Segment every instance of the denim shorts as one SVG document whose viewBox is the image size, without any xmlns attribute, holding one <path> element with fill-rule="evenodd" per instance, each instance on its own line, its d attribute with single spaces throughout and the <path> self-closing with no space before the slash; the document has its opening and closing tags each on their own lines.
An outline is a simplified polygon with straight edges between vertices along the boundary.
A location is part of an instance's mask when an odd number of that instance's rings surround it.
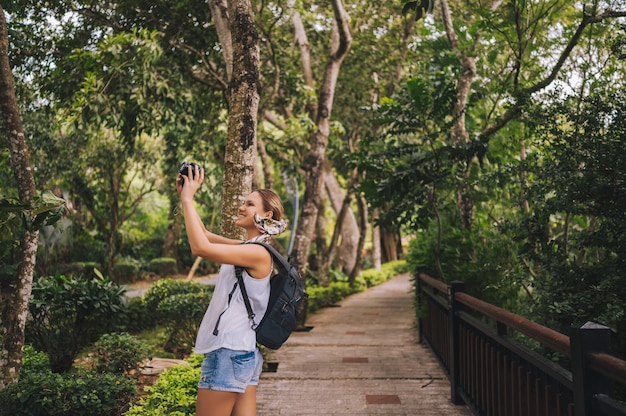
<svg viewBox="0 0 626 416">
<path fill-rule="evenodd" d="M 205 389 L 240 393 L 244 393 L 247 386 L 252 385 L 258 385 L 259 379 L 262 369 L 263 360 L 259 349 L 250 352 L 242 351 L 238 351 L 223 348 L 206 353 L 201 368 L 201 374 L 198 388 Z"/>
</svg>

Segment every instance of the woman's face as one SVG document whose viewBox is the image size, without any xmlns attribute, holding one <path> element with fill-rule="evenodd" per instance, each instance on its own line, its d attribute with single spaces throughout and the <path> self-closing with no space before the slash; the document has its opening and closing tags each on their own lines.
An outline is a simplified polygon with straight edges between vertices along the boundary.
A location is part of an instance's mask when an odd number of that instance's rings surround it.
<svg viewBox="0 0 626 416">
<path fill-rule="evenodd" d="M 270 214 L 263 211 L 263 201 L 259 193 L 255 192 L 251 192 L 245 199 L 243 203 L 238 210 L 238 216 L 237 220 L 235 224 L 240 227 L 245 228 L 254 227 L 254 214 L 257 213 L 261 216 L 266 216 Z"/>
</svg>

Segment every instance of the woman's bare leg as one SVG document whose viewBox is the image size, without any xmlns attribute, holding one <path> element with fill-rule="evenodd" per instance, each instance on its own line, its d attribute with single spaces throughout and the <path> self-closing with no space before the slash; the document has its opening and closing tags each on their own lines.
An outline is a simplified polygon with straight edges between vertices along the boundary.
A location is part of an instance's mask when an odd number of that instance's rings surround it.
<svg viewBox="0 0 626 416">
<path fill-rule="evenodd" d="M 198 391 L 196 407 L 196 416 L 230 416 L 238 399 L 242 394 L 231 392 L 218 391 L 200 388 Z"/>
<path fill-rule="evenodd" d="M 257 386 L 249 385 L 246 390 L 243 394 L 238 394 L 231 416 L 256 416 L 256 394 Z"/>
</svg>

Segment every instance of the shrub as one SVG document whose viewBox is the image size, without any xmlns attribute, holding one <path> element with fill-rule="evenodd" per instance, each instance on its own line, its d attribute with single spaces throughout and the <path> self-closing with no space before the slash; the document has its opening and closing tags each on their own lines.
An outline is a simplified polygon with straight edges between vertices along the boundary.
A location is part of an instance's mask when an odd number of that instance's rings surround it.
<svg viewBox="0 0 626 416">
<path fill-rule="evenodd" d="M 154 316 L 157 324 L 165 326 L 167 331 L 167 339 L 164 345 L 165 351 L 174 353 L 180 356 L 186 355 L 191 351 L 200 324 L 213 293 L 213 286 L 205 285 L 193 281 L 170 279 L 162 279 L 155 283 L 146 293 L 144 299 L 148 313 Z"/>
<path fill-rule="evenodd" d="M 142 362 L 149 357 L 147 351 L 147 347 L 138 339 L 127 333 L 109 333 L 101 336 L 99 340 L 95 343 L 97 362 L 95 369 L 97 373 L 110 373 L 129 376 L 134 372 L 138 371 Z"/>
<path fill-rule="evenodd" d="M 150 314 L 142 297 L 133 297 L 129 298 L 127 306 L 124 311 L 120 315 L 118 321 L 120 330 L 132 333 L 137 333 L 145 329 L 151 328 L 155 326 L 156 320 L 154 316 Z"/>
<path fill-rule="evenodd" d="M 201 285 L 200 283 L 194 281 L 174 279 L 167 278 L 159 280 L 153 284 L 143 297 L 148 313 L 156 316 L 158 306 L 163 300 L 173 295 L 187 293 L 197 293 L 203 290 L 208 290 L 212 291 L 212 286 Z"/>
<path fill-rule="evenodd" d="M 155 273 L 160 276 L 174 275 L 178 272 L 177 268 L 176 259 L 168 257 L 161 257 L 150 260 L 148 267 L 148 270 Z"/>
<path fill-rule="evenodd" d="M 82 276 L 86 278 L 96 278 L 98 274 L 94 271 L 100 268 L 99 264 L 95 262 L 75 262 L 73 263 L 66 264 L 58 266 L 58 272 L 67 276 L 73 276 L 75 275 Z"/>
<path fill-rule="evenodd" d="M 331 276 L 333 280 L 328 287 L 316 286 L 307 286 L 308 299 L 307 309 L 310 314 L 327 306 L 331 305 L 350 295 L 361 291 L 368 287 L 374 286 L 382 283 L 396 275 L 407 271 L 408 267 L 407 262 L 402 260 L 386 263 L 379 270 L 371 269 L 363 271 L 361 276 L 357 277 L 352 287 L 348 284 L 346 276 L 340 273 L 335 273 Z"/>
<path fill-rule="evenodd" d="M 178 365 L 163 372 L 154 385 L 145 388 L 148 394 L 139 404 L 131 407 L 125 416 L 192 416 L 196 414 L 195 409 L 196 404 L 197 388 L 203 355 L 194 355 L 188 360 L 189 364 Z"/>
<path fill-rule="evenodd" d="M 38 351 L 32 346 L 27 344 L 24 348 L 23 357 L 23 363 L 21 369 L 21 374 L 39 372 L 50 371 L 50 362 L 47 355 L 44 352 Z"/>
<path fill-rule="evenodd" d="M 116 263 L 113 270 L 113 274 L 117 282 L 131 282 L 137 278 L 139 274 L 140 270 L 139 266 L 136 261 L 127 260 L 123 260 Z"/>
<path fill-rule="evenodd" d="M 126 410 L 136 391 L 134 380 L 129 380 L 122 376 L 111 374 L 97 374 L 87 373 L 79 375 L 67 373 L 63 374 L 54 373 L 48 369 L 44 370 L 29 371 L 27 366 L 22 372 L 18 382 L 9 385 L 4 389 L 0 391 L 0 416 L 30 415 L 95 416 L 102 416 L 121 415 Z"/>
<path fill-rule="evenodd" d="M 313 286 L 306 289 L 309 296 L 307 302 L 307 309 L 308 313 L 312 313 L 330 304 L 330 289 L 327 287 Z"/>
<path fill-rule="evenodd" d="M 212 291 L 206 290 L 202 290 L 197 293 L 186 293 L 173 295 L 166 298 L 160 303 L 157 309 L 157 315 L 161 324 L 167 328 L 168 336 L 164 346 L 164 350 L 182 356 L 189 354 L 192 350 L 199 327 L 207 306 L 211 298 Z"/>
<path fill-rule="evenodd" d="M 329 298 L 331 305 L 337 302 L 351 294 L 354 293 L 348 282 L 332 282 L 329 287 Z"/>
<path fill-rule="evenodd" d="M 46 352 L 50 360 L 50 365 L 53 371 L 58 372 L 68 371 L 80 349 L 94 341 L 102 334 L 113 330 L 115 326 L 115 316 L 124 310 L 126 305 L 125 289 L 106 278 L 86 279 L 78 277 L 57 276 L 39 278 L 33 285 L 26 330 L 27 339 L 39 350 Z"/>
<path fill-rule="evenodd" d="M 518 292 L 520 287 L 514 279 L 507 275 L 507 271 L 519 270 L 518 244 L 513 237 L 501 233 L 496 229 L 477 227 L 463 231 L 444 226 L 441 238 L 440 265 L 444 272 L 443 281 L 448 282 L 457 280 L 465 282 L 465 291 L 469 294 L 489 303 L 502 307 L 514 312 L 518 309 Z M 424 272 L 436 278 L 440 278 L 433 253 L 434 247 L 438 245 L 437 232 L 424 232 L 417 238 L 410 241 L 407 258 L 412 271 Z"/>
</svg>

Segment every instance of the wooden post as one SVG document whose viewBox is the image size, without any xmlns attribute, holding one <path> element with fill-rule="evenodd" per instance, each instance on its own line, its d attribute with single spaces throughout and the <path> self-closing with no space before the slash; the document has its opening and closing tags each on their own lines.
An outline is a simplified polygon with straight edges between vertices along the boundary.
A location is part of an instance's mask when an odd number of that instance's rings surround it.
<svg viewBox="0 0 626 416">
<path fill-rule="evenodd" d="M 423 309 L 422 303 L 426 297 L 422 295 L 423 288 L 423 284 L 421 280 L 418 271 L 415 279 L 416 281 L 416 294 L 415 292 L 417 307 L 417 313 L 416 313 L 418 321 L 418 340 L 421 345 L 424 341 L 423 330 L 423 324 L 424 318 L 421 313 Z"/>
<path fill-rule="evenodd" d="M 449 338 L 450 342 L 449 361 L 449 379 L 451 386 L 451 402 L 457 405 L 465 404 L 460 394 L 461 383 L 460 380 L 460 348 L 459 321 L 455 313 L 462 309 L 455 299 L 455 293 L 464 291 L 464 283 L 460 281 L 454 281 L 449 284 L 448 289 L 449 317 Z"/>
<path fill-rule="evenodd" d="M 573 386 L 574 404 L 574 416 L 592 416 L 592 411 L 591 406 L 593 397 L 599 394 L 610 394 L 612 386 L 609 380 L 596 374 L 588 369 L 588 355 L 591 353 L 603 352 L 608 354 L 610 346 L 610 328 L 592 322 L 588 322 L 579 328 L 573 327 L 570 331 L 570 344 Z"/>
</svg>

